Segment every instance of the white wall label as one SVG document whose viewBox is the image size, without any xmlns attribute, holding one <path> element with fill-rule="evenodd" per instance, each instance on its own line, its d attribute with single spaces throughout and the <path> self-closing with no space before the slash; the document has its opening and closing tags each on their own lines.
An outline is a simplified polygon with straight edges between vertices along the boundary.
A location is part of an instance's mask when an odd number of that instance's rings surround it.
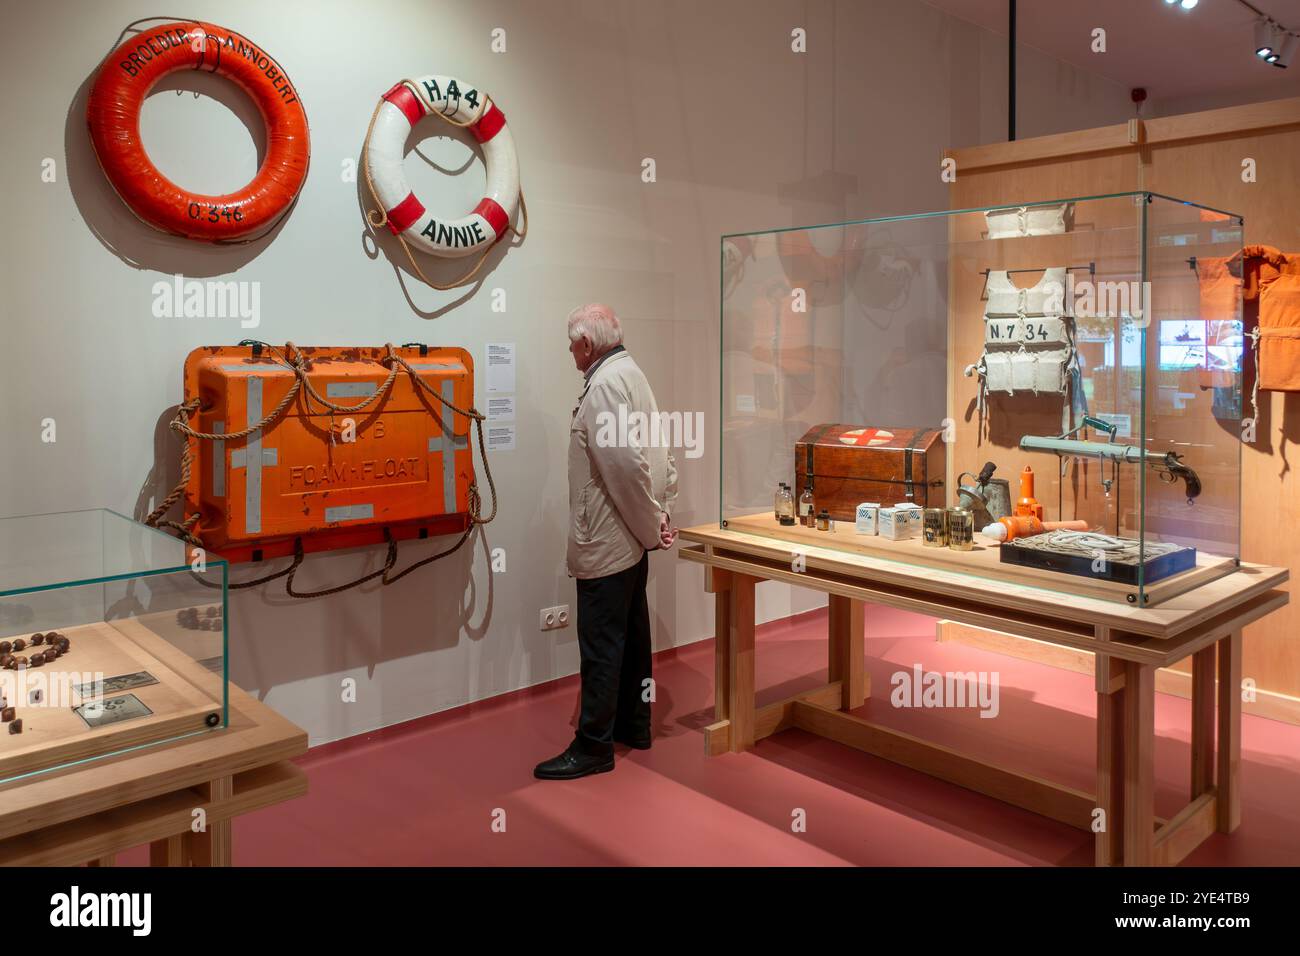
<svg viewBox="0 0 1300 956">
<path fill-rule="evenodd" d="M 516 446 L 516 431 L 514 425 L 489 425 L 486 429 L 488 451 L 513 451 Z"/>
<path fill-rule="evenodd" d="M 1116 437 L 1131 437 L 1132 433 L 1132 418 L 1129 414 L 1095 413 L 1094 417 L 1107 422 L 1117 427 Z"/>
<path fill-rule="evenodd" d="M 515 417 L 515 398 L 512 394 L 508 396 L 489 396 L 487 402 L 487 417 L 489 421 L 513 421 Z"/>
<path fill-rule="evenodd" d="M 486 343 L 487 359 L 486 388 L 487 392 L 499 392 L 512 393 L 516 391 L 515 382 L 515 343 Z"/>
</svg>

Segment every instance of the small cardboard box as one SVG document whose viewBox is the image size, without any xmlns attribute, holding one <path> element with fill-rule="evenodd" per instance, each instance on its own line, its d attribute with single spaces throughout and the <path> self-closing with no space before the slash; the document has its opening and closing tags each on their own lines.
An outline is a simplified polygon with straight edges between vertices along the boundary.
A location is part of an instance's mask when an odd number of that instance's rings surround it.
<svg viewBox="0 0 1300 956">
<path fill-rule="evenodd" d="M 910 523 L 907 509 L 899 509 L 892 507 L 880 508 L 878 514 L 878 532 L 881 537 L 890 540 L 901 540 L 909 537 Z"/>
<path fill-rule="evenodd" d="M 881 506 L 877 503 L 861 503 L 856 507 L 855 526 L 857 534 L 872 535 L 877 534 L 878 513 Z"/>
</svg>

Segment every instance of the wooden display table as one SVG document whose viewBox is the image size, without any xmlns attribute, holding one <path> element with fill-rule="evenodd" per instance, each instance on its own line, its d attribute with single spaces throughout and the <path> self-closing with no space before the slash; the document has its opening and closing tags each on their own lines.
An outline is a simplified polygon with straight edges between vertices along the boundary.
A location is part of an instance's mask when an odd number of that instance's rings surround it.
<svg viewBox="0 0 1300 956">
<path fill-rule="evenodd" d="M 231 684 L 229 688 L 229 726 L 60 771 L 53 771 L 0 786 L 0 865 L 112 865 L 114 854 L 149 842 L 152 866 L 229 866 L 231 861 L 232 821 L 235 816 L 305 795 L 307 788 L 305 772 L 288 761 L 307 751 L 307 733 Z M 194 811 L 201 808 L 206 816 L 206 831 L 193 833 Z"/>
<path fill-rule="evenodd" d="M 1240 569 L 1142 610 L 1099 597 L 1081 596 L 1010 582 L 1004 584 L 938 567 L 911 566 L 866 553 L 851 553 L 708 525 L 682 530 L 681 558 L 706 565 L 705 590 L 716 594 L 715 722 L 704 729 L 707 754 L 748 750 L 759 740 L 793 726 L 1094 833 L 1097 865 L 1175 865 L 1214 831 L 1229 833 L 1240 823 L 1239 786 L 1242 628 L 1287 604 L 1287 569 L 1243 564 Z M 865 702 L 864 605 L 879 604 L 1096 653 L 1097 781 L 1095 795 L 995 765 L 848 713 Z M 829 594 L 829 684 L 756 709 L 754 678 L 754 586 L 763 581 L 780 581 Z M 1190 802 L 1168 822 L 1154 814 L 1154 672 L 1189 656 L 1193 657 Z"/>
</svg>

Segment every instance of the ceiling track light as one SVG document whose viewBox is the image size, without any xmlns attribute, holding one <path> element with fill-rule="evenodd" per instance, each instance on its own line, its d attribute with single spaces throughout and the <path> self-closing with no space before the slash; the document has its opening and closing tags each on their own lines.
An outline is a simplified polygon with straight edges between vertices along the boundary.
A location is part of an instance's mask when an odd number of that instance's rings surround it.
<svg viewBox="0 0 1300 956">
<path fill-rule="evenodd" d="M 1199 0 L 1164 0 L 1165 5 L 1172 6 L 1176 4 L 1181 7 L 1184 11 L 1188 11 L 1198 6 Z"/>
<path fill-rule="evenodd" d="M 1278 50 L 1283 40 L 1281 28 L 1271 20 L 1262 17 L 1255 22 L 1254 32 L 1255 38 L 1255 51 L 1256 55 L 1267 62 L 1275 62 L 1278 57 Z"/>
<path fill-rule="evenodd" d="M 1300 39 L 1295 34 L 1285 33 L 1279 48 L 1268 61 L 1276 67 L 1285 68 L 1289 66 L 1300 43 Z"/>
<path fill-rule="evenodd" d="M 1258 58 L 1276 67 L 1286 69 L 1295 57 L 1300 37 L 1275 20 L 1248 0 L 1236 0 L 1239 4 L 1252 12 L 1256 18 L 1254 22 L 1254 51 Z M 1164 0 L 1169 4 L 1171 0 Z"/>
</svg>

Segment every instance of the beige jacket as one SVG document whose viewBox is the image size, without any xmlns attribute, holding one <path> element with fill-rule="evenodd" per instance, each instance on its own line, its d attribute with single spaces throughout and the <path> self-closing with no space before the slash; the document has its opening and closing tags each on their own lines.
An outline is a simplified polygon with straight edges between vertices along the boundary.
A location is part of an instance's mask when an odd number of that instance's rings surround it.
<svg viewBox="0 0 1300 956">
<path fill-rule="evenodd" d="M 641 421 L 649 422 L 658 418 L 657 404 L 647 379 L 626 350 L 607 355 L 591 373 L 572 418 L 568 458 L 570 521 L 566 563 L 569 576 L 585 580 L 617 573 L 639 563 L 644 551 L 659 548 L 660 513 L 670 512 L 677 494 L 677 472 L 664 435 L 656 441 L 654 431 L 635 427 Z"/>
</svg>

